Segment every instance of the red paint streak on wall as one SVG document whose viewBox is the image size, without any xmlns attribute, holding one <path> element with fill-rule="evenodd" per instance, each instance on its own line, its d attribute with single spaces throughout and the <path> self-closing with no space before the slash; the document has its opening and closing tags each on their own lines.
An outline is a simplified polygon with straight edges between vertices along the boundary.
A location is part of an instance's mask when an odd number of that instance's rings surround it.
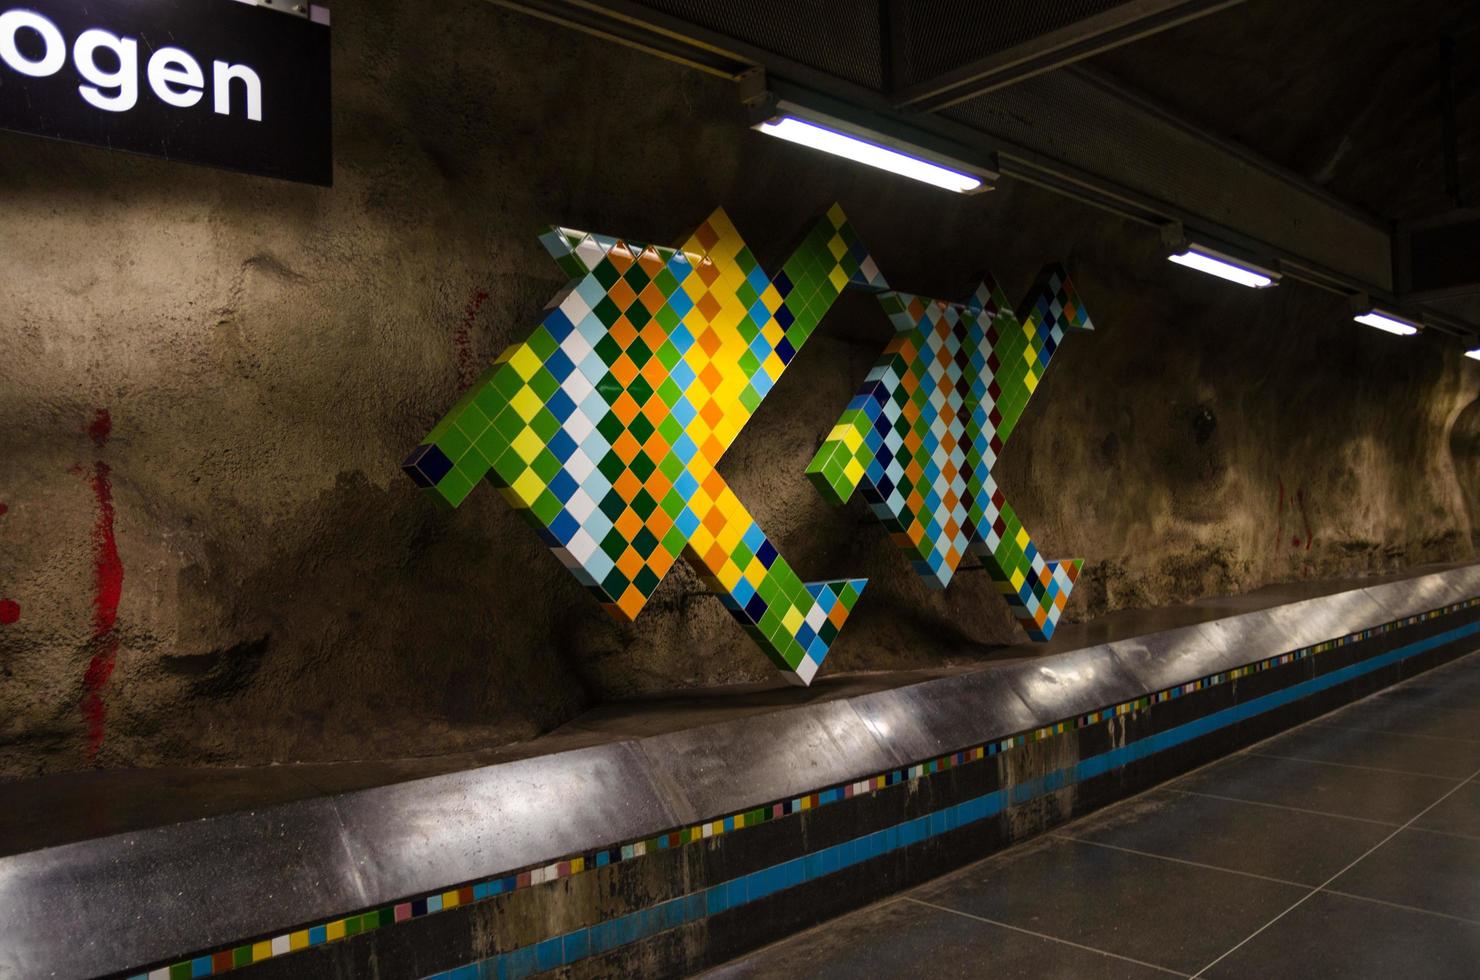
<svg viewBox="0 0 1480 980">
<path fill-rule="evenodd" d="M 1278 507 L 1278 523 L 1276 537 L 1276 545 L 1279 546 L 1283 540 L 1283 532 L 1284 514 L 1286 507 L 1286 493 L 1282 478 L 1279 478 L 1278 483 L 1279 490 Z"/>
<path fill-rule="evenodd" d="M 1298 506 L 1304 530 L 1304 536 L 1293 535 L 1290 540 L 1290 547 L 1298 549 L 1302 547 L 1307 551 L 1311 550 L 1313 543 L 1313 535 L 1306 505 L 1303 486 L 1298 488 L 1291 505 L 1291 510 Z M 1284 517 L 1287 506 L 1287 494 L 1281 477 L 1278 481 L 1279 494 L 1278 501 L 1278 523 L 1276 535 L 1277 545 L 1284 540 Z"/>
<path fill-rule="evenodd" d="M 454 340 L 457 350 L 460 390 L 465 390 L 473 384 L 477 377 L 471 349 L 471 332 L 482 306 L 489 297 L 488 293 L 480 289 L 472 294 L 464 312 L 464 318 L 455 335 Z"/>
<path fill-rule="evenodd" d="M 1307 510 L 1305 500 L 1303 487 L 1297 491 L 1297 500 L 1305 532 L 1304 547 L 1307 551 L 1311 550 L 1313 542 L 1313 534 L 1311 529 Z"/>
<path fill-rule="evenodd" d="M 111 416 L 107 409 L 98 409 L 87 431 L 97 448 L 104 448 L 110 436 L 112 427 Z"/>
<path fill-rule="evenodd" d="M 8 513 L 8 506 L 4 503 L 0 503 L 0 516 L 3 516 Z"/>
<path fill-rule="evenodd" d="M 84 693 L 81 709 L 87 728 L 87 757 L 94 758 L 104 741 L 106 707 L 101 694 L 114 669 L 119 648 L 116 624 L 124 577 L 124 569 L 119 556 L 115 534 L 115 514 L 110 477 L 111 469 L 105 461 L 97 460 L 94 465 L 91 484 L 98 506 L 98 516 L 93 529 L 94 583 L 92 655 L 83 680 Z M 87 431 L 99 448 L 105 446 L 111 432 L 111 419 L 107 410 L 101 409 Z"/>
</svg>

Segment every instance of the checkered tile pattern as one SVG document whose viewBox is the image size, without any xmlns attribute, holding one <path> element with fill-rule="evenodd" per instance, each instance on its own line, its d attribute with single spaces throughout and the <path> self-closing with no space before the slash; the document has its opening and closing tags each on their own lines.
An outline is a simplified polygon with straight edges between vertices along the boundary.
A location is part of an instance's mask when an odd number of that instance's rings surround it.
<svg viewBox="0 0 1480 980">
<path fill-rule="evenodd" d="M 540 239 L 572 279 L 528 341 L 511 346 L 437 426 L 402 466 L 414 480 L 453 506 L 460 504 L 485 475 L 530 521 L 564 564 L 619 620 L 632 621 L 682 551 L 788 680 L 809 684 L 865 585 L 864 579 L 804 584 L 780 555 L 717 471 L 717 463 L 847 284 L 885 288 L 873 262 L 835 205 L 773 280 L 762 270 L 722 210 L 715 212 L 680 249 L 663 248 L 557 227 Z"/>
<path fill-rule="evenodd" d="M 965 305 L 889 291 L 880 297 L 897 333 L 810 464 L 807 473 L 824 496 L 841 505 L 858 487 L 925 581 L 944 589 L 967 551 L 977 554 L 1031 637 L 1042 642 L 1051 635 L 1083 562 L 1045 561 L 993 479 L 991 470 L 1067 330 L 1093 328 L 1063 269 L 1053 265 L 1042 272 L 1022 308 L 1014 315 L 997 285 L 988 278 Z"/>
</svg>

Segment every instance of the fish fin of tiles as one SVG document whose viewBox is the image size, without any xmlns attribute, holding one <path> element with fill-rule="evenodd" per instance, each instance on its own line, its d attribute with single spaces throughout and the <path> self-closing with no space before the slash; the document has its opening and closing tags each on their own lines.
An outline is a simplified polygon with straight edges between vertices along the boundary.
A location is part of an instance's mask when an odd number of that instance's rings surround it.
<svg viewBox="0 0 1480 980">
<path fill-rule="evenodd" d="M 775 278 L 766 274 L 723 210 L 716 210 L 679 248 L 666 248 L 557 226 L 539 240 L 571 278 L 528 339 L 507 349 L 409 456 L 402 467 L 413 481 L 448 505 L 458 506 L 484 478 L 501 492 L 581 583 L 620 621 L 634 619 L 681 552 L 689 555 L 765 653 L 791 681 L 809 683 L 863 588 L 862 579 L 805 584 L 788 566 L 719 474 L 716 465 L 845 287 L 886 288 L 877 267 L 838 206 L 817 221 Z"/>
<path fill-rule="evenodd" d="M 859 490 L 917 572 L 931 587 L 946 588 L 967 552 L 977 554 L 1032 638 L 1049 639 L 1082 565 L 1081 561 L 1045 562 L 992 479 L 992 468 L 1066 332 L 1093 328 L 1063 268 L 1053 264 L 1042 271 L 1016 313 L 990 275 L 964 304 L 892 291 L 878 297 L 896 332 L 808 466 L 807 475 L 826 500 L 841 505 Z"/>
<path fill-rule="evenodd" d="M 809 685 L 867 583 L 859 579 L 804 584 L 727 485 L 715 480 L 712 497 L 705 487 L 691 505 L 699 510 L 701 524 L 709 533 L 690 541 L 685 555 L 735 618 L 791 683 Z M 712 536 L 714 543 L 708 549 L 701 547 Z"/>
<path fill-rule="evenodd" d="M 995 352 L 1005 376 L 999 385 L 1018 384 L 1017 396 L 1000 399 L 998 405 L 1001 418 L 996 427 L 1001 440 L 1005 444 L 1064 337 L 1071 331 L 1093 331 L 1093 326 L 1067 274 L 1061 265 L 1051 264 L 1043 268 L 1015 314 L 1001 309 L 995 318 L 998 326 Z M 1021 367 L 1017 362 L 1018 357 L 1024 361 Z"/>
</svg>

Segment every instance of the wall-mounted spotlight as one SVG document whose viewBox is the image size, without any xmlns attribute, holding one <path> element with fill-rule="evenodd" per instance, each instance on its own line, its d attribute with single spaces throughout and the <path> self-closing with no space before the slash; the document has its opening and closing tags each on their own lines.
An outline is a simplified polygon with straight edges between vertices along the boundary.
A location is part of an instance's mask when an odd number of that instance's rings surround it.
<svg viewBox="0 0 1480 980">
<path fill-rule="evenodd" d="M 991 189 L 991 182 L 1000 177 L 996 170 L 965 161 L 928 145 L 940 141 L 924 132 L 914 132 L 906 125 L 877 114 L 849 108 L 813 93 L 791 92 L 788 87 L 778 84 L 779 92 L 768 88 L 764 72 L 756 71 L 741 77 L 741 98 L 752 110 L 753 130 L 958 193 L 971 193 Z M 849 112 L 856 118 L 845 118 L 841 113 Z"/>
<path fill-rule="evenodd" d="M 1278 271 L 1205 244 L 1188 240 L 1179 222 L 1163 227 L 1163 240 L 1169 251 L 1168 258 L 1171 262 L 1251 288 L 1266 288 L 1277 284 L 1282 276 Z"/>
</svg>

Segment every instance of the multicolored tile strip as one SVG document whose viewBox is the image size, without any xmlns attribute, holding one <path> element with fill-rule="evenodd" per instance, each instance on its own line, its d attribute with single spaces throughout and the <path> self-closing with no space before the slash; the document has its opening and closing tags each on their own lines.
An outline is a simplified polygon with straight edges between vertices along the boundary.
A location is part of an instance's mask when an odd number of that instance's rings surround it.
<svg viewBox="0 0 1480 980">
<path fill-rule="evenodd" d="M 992 477 L 992 468 L 1067 331 L 1094 329 L 1063 268 L 1045 267 L 1016 315 L 997 284 L 988 277 L 965 305 L 890 291 L 879 297 L 897 332 L 808 467 L 808 476 L 826 499 L 842 505 L 858 488 L 925 582 L 944 590 L 967 551 L 977 554 L 1032 640 L 1045 641 L 1051 636 L 1083 562 L 1045 561 Z"/>
<path fill-rule="evenodd" d="M 194 957 L 133 976 L 128 980 L 181 980 L 213 976 L 257 962 L 352 937 L 394 924 L 527 888 L 828 805 L 908 781 L 916 780 L 1206 689 L 1398 630 L 1480 606 L 1480 598 L 1473 599 L 1267 658 L 1073 718 L 862 779 L 636 841 L 421 896 L 273 937 Z M 735 888 L 750 901 L 809 869 L 825 868 L 843 859 L 843 849 L 835 857 L 821 858 L 817 854 L 759 873 L 753 891 L 749 879 L 713 886 L 704 893 L 679 897 L 652 909 L 584 930 L 584 941 L 561 937 L 511 953 L 539 964 L 554 955 L 552 941 L 560 947 L 559 964 L 567 961 L 564 942 L 570 940 L 572 954 L 585 942 L 588 955 L 632 941 L 622 936 L 648 934 L 641 925 L 674 921 L 670 928 L 691 920 L 694 909 L 702 909 L 697 918 L 730 907 L 726 889 Z M 849 842 L 849 852 L 857 861 L 954 827 L 966 810 L 951 818 L 940 811 L 863 840 L 869 843 Z M 1036 795 L 1029 784 L 1002 790 L 1001 806 L 1024 801 Z M 1120 750 L 1142 757 L 1160 749 L 1155 737 L 1134 742 Z M 505 976 L 507 972 L 454 972 L 438 975 L 438 980 L 462 980 L 466 977 Z M 1080 764 L 1101 769 L 1116 764 L 1113 759 L 1098 757 Z M 976 809 L 960 804 L 975 815 L 984 803 L 968 800 Z M 536 966 L 512 976 L 554 967 Z M 1479 623 L 1461 629 L 1480 633 Z M 1342 670 L 1365 667 L 1367 660 Z M 477 964 L 462 969 L 485 970 Z M 508 972 L 512 960 L 499 969 Z"/>
<path fill-rule="evenodd" d="M 635 618 L 682 551 L 769 658 L 794 683 L 809 684 L 865 586 L 861 579 L 803 583 L 716 470 L 723 456 L 846 285 L 882 289 L 887 286 L 839 207 L 832 208 L 773 279 L 762 270 L 723 210 L 717 210 L 680 249 L 664 248 L 557 227 L 540 239 L 573 279 L 528 340 L 509 347 L 402 465 L 415 482 L 454 507 L 486 476 L 529 521 L 567 568 L 622 622 Z"/>
</svg>

